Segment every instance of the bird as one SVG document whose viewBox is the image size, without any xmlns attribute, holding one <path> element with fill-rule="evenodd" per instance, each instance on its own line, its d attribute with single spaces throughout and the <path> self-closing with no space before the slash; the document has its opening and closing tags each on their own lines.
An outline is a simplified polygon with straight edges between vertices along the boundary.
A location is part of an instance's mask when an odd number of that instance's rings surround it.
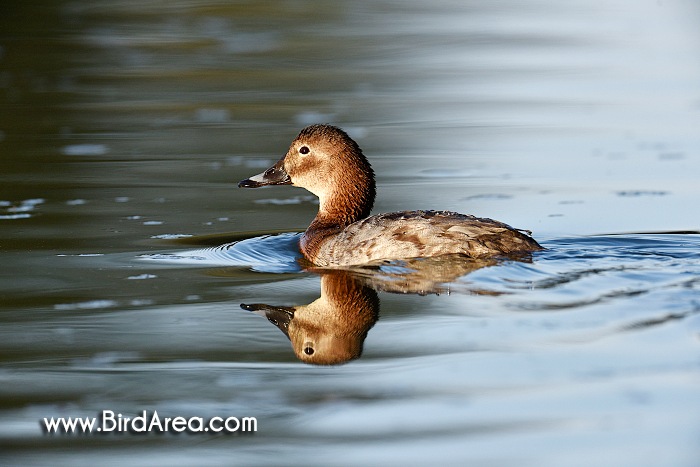
<svg viewBox="0 0 700 467">
<path fill-rule="evenodd" d="M 299 248 L 305 259 L 313 265 L 320 267 L 346 267 L 386 260 L 435 257 L 458 254 L 470 258 L 487 258 L 526 254 L 543 249 L 528 231 L 517 229 L 498 221 L 450 211 L 423 210 L 394 212 L 370 215 L 376 196 L 376 184 L 373 169 L 357 143 L 342 129 L 329 124 L 316 124 L 304 127 L 292 142 L 285 156 L 266 171 L 238 182 L 240 188 L 254 188 L 277 185 L 289 185 L 304 188 L 319 198 L 318 213 L 299 240 Z"/>
</svg>

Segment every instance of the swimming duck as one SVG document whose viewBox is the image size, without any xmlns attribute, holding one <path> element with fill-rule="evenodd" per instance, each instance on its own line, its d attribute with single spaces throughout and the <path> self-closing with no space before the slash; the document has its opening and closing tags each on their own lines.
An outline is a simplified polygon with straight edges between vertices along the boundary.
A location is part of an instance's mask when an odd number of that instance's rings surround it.
<svg viewBox="0 0 700 467">
<path fill-rule="evenodd" d="M 327 124 L 316 124 L 304 128 L 294 140 L 285 156 L 264 172 L 239 182 L 238 187 L 253 188 L 271 185 L 291 185 L 305 188 L 319 198 L 319 211 L 300 239 L 300 249 L 306 259 L 317 266 L 326 267 L 361 265 L 378 260 L 427 257 L 433 257 L 448 254 L 461 254 L 475 259 L 541 250 L 541 246 L 526 233 L 494 220 L 446 211 L 402 211 L 369 216 L 376 196 L 374 173 L 358 144 L 341 129 Z"/>
</svg>

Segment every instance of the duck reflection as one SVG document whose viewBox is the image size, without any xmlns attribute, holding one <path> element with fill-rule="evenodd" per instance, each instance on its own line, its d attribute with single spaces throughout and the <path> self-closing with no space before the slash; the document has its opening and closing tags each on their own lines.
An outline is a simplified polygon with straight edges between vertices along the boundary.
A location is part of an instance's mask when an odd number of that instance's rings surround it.
<svg viewBox="0 0 700 467">
<path fill-rule="evenodd" d="M 290 340 L 296 356 L 303 362 L 324 365 L 340 364 L 357 358 L 361 355 L 363 344 L 369 330 L 377 320 L 379 308 L 379 300 L 376 292 L 369 287 L 363 285 L 347 271 L 334 271 L 323 274 L 321 278 L 321 297 L 309 304 L 293 307 L 286 307 L 261 304 L 241 304 L 242 308 L 265 317 L 282 331 Z"/>
<path fill-rule="evenodd" d="M 241 304 L 241 308 L 265 317 L 289 338 L 296 356 L 305 363 L 323 365 L 341 364 L 356 359 L 361 355 L 364 341 L 368 332 L 377 321 L 379 313 L 379 299 L 376 291 L 419 294 L 450 293 L 456 279 L 477 269 L 495 264 L 498 260 L 467 260 L 462 256 L 388 261 L 347 270 L 310 268 L 306 270 L 321 274 L 321 297 L 309 304 L 291 307 L 262 304 Z"/>
</svg>

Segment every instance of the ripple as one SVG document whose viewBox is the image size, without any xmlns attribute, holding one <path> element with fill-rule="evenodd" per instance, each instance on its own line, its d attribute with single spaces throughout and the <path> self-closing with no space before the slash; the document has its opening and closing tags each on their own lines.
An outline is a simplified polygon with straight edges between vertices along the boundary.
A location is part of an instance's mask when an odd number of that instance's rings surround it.
<svg viewBox="0 0 700 467">
<path fill-rule="evenodd" d="M 34 198 L 23 200 L 17 203 L 13 203 L 5 200 L 0 201 L 0 207 L 8 214 L 0 214 L 0 220 L 12 220 L 25 219 L 33 216 L 29 213 L 35 210 L 38 205 L 45 203 L 45 199 L 41 198 Z"/>
<path fill-rule="evenodd" d="M 512 199 L 513 197 L 512 195 L 499 193 L 484 193 L 478 194 L 459 199 L 465 201 L 474 200 L 503 200 Z"/>
<path fill-rule="evenodd" d="M 107 146 L 103 144 L 91 144 L 88 143 L 84 144 L 79 144 L 69 145 L 62 148 L 62 154 L 69 156 L 98 156 L 107 154 L 109 152 Z"/>
<path fill-rule="evenodd" d="M 617 191 L 616 194 L 621 197 L 632 197 L 653 196 L 664 196 L 670 193 L 666 191 L 656 190 L 623 190 L 621 191 Z"/>
<path fill-rule="evenodd" d="M 630 298 L 653 293 L 660 293 L 668 289 L 693 289 L 694 280 L 700 273 L 700 237 L 696 235 L 667 235 L 622 235 L 559 239 L 543 242 L 547 250 L 536 255 L 533 263 L 512 263 L 504 267 L 483 269 L 469 275 L 463 282 L 468 283 L 471 288 L 490 290 L 501 293 L 527 293 L 527 300 L 518 301 L 514 308 L 531 311 L 547 311 L 571 309 L 614 301 L 630 302 Z"/>
<path fill-rule="evenodd" d="M 309 195 L 299 195 L 290 198 L 286 198 L 282 199 L 279 198 L 261 199 L 254 200 L 254 203 L 259 204 L 282 205 L 300 204 L 305 203 L 318 204 L 318 200 L 315 196 Z"/>
<path fill-rule="evenodd" d="M 32 217 L 31 214 L 23 213 L 21 214 L 16 214 L 0 215 L 0 220 L 13 220 L 24 219 Z"/>
<path fill-rule="evenodd" d="M 54 305 L 54 309 L 58 311 L 79 310 L 90 310 L 112 308 L 116 307 L 119 303 L 117 301 L 105 299 L 100 300 L 94 300 L 82 302 L 72 303 L 68 303 L 58 304 Z"/>
<path fill-rule="evenodd" d="M 144 273 L 139 275 L 131 276 L 127 277 L 127 280 L 143 280 L 157 278 L 157 276 L 152 274 L 148 274 Z"/>
<path fill-rule="evenodd" d="M 143 260 L 182 265 L 199 266 L 233 266 L 248 267 L 255 271 L 262 272 L 284 273 L 302 271 L 296 259 L 302 258 L 298 248 L 300 233 L 284 233 L 276 235 L 265 235 L 213 247 L 182 251 L 142 255 L 137 258 Z"/>
</svg>

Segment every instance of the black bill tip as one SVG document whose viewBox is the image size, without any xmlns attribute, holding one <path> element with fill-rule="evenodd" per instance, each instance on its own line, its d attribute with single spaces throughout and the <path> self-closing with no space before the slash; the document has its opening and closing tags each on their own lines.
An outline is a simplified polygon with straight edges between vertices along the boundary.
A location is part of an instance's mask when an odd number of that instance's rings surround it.
<svg viewBox="0 0 700 467">
<path fill-rule="evenodd" d="M 265 185 L 261 183 L 250 179 L 246 179 L 239 182 L 238 185 L 239 188 L 257 188 Z"/>
</svg>

